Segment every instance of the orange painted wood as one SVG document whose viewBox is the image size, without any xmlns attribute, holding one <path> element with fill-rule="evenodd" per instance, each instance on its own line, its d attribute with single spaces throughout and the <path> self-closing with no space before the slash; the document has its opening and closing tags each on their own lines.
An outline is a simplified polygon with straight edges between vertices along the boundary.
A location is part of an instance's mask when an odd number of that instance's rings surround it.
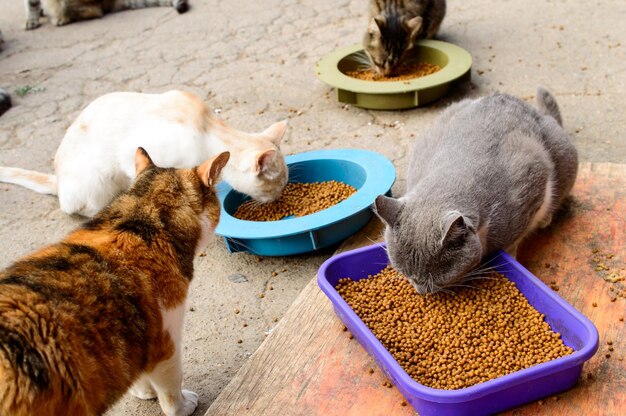
<svg viewBox="0 0 626 416">
<path fill-rule="evenodd" d="M 624 320 L 626 309 L 626 300 L 623 296 L 626 282 L 609 283 L 603 278 L 612 273 L 626 275 L 624 242 L 626 231 L 626 165 L 604 164 L 581 164 L 578 179 L 573 192 L 573 201 L 551 227 L 534 235 L 520 251 L 519 260 L 545 283 L 558 286 L 558 293 L 594 322 L 600 333 L 600 350 L 585 366 L 577 387 L 558 395 L 558 400 L 551 398 L 508 411 L 507 415 L 557 414 L 564 415 L 620 415 L 626 408 L 626 342 Z M 413 415 L 411 406 L 403 406 L 404 399 L 397 389 L 384 387 L 385 378 L 363 348 L 344 331 L 330 304 L 313 279 L 302 292 L 273 332 L 240 370 L 207 411 L 207 415 Z M 381 225 L 374 219 L 365 229 L 344 244 L 339 252 L 370 244 L 372 239 L 380 239 Z M 607 341 L 612 341 L 614 351 L 609 352 Z M 609 270 L 595 270 L 606 266 Z"/>
</svg>

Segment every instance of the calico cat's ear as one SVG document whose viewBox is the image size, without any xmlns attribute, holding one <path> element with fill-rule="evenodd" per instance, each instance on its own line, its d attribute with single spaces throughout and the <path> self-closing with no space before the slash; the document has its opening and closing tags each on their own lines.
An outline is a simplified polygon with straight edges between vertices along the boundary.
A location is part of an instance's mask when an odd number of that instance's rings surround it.
<svg viewBox="0 0 626 416">
<path fill-rule="evenodd" d="M 403 206 L 402 202 L 396 199 L 384 196 L 385 195 L 379 195 L 376 199 L 374 205 L 374 211 L 380 219 L 388 225 L 391 226 L 395 223 L 398 216 Z"/>
<path fill-rule="evenodd" d="M 444 217 L 442 226 L 443 236 L 441 241 L 441 245 L 448 244 L 446 245 L 455 244 L 459 245 L 464 242 L 469 231 L 470 225 L 467 219 L 457 211 L 451 211 Z"/>
<path fill-rule="evenodd" d="M 287 124 L 287 120 L 282 120 L 284 121 L 278 122 L 273 124 L 264 131 L 261 134 L 273 143 L 278 147 L 286 131 Z"/>
<path fill-rule="evenodd" d="M 144 148 L 138 147 L 135 154 L 135 164 L 136 176 L 138 175 L 147 168 L 155 166 L 150 157 Z"/>
<path fill-rule="evenodd" d="M 406 18 L 404 19 L 403 23 L 405 27 L 409 34 L 409 45 L 411 48 L 416 40 L 418 34 L 422 28 L 423 20 L 421 16 L 417 16 L 410 19 Z"/>
<path fill-rule="evenodd" d="M 204 162 L 203 164 L 196 168 L 197 175 L 205 186 L 210 187 L 214 186 L 217 182 L 219 178 L 221 172 L 224 167 L 228 161 L 230 157 L 230 152 L 226 151 Z"/>
<path fill-rule="evenodd" d="M 267 170 L 268 166 L 273 162 L 277 155 L 277 151 L 273 149 L 269 149 L 264 151 L 257 154 L 256 158 L 254 171 L 256 175 L 258 175 L 266 170 Z"/>
</svg>

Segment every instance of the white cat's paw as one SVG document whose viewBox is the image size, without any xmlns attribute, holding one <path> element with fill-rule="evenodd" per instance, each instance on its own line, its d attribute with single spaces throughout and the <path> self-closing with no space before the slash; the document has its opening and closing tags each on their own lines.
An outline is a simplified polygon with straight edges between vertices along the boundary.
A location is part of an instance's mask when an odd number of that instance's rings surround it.
<svg viewBox="0 0 626 416">
<path fill-rule="evenodd" d="M 180 411 L 176 416 L 189 416 L 194 412 L 197 407 L 198 403 L 198 395 L 194 392 L 187 390 L 182 390 L 183 402 Z"/>
<path fill-rule="evenodd" d="M 128 390 L 133 396 L 143 400 L 149 400 L 157 398 L 157 392 L 153 389 L 151 385 L 147 385 L 141 386 L 134 385 Z"/>
</svg>

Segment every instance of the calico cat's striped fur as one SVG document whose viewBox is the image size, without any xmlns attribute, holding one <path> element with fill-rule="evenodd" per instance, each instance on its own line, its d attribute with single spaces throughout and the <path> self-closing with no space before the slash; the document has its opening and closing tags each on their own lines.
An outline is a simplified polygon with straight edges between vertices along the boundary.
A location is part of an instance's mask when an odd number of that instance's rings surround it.
<svg viewBox="0 0 626 416">
<path fill-rule="evenodd" d="M 364 48 L 368 55 L 375 70 L 386 76 L 392 75 L 395 70 L 402 64 L 407 54 L 414 46 L 416 40 L 424 38 L 430 39 L 434 37 L 438 31 L 446 11 L 446 0 L 371 0 L 370 9 L 370 22 L 363 41 Z"/>
<path fill-rule="evenodd" d="M 123 193 L 98 215 L 61 241 L 22 259 L 0 273 L 0 414 L 4 416 L 98 415 L 103 413 L 133 385 L 131 393 L 143 399 L 158 397 L 165 415 L 190 415 L 197 406 L 197 394 L 181 389 L 182 378 L 180 345 L 185 301 L 193 272 L 193 255 L 205 246 L 205 239 L 219 221 L 220 205 L 213 188 L 230 153 L 224 152 L 194 169 L 179 170 L 156 167 L 141 147 L 135 159 L 138 175 L 131 189 Z"/>
<path fill-rule="evenodd" d="M 102 17 L 104 14 L 128 9 L 132 9 L 152 7 L 174 7 L 180 14 L 185 12 L 189 9 L 188 0 L 25 0 L 27 16 L 26 27 L 27 31 L 41 26 L 39 20 L 43 8 L 43 12 L 50 17 L 52 23 L 57 26 L 65 25 L 77 21 Z"/>
</svg>

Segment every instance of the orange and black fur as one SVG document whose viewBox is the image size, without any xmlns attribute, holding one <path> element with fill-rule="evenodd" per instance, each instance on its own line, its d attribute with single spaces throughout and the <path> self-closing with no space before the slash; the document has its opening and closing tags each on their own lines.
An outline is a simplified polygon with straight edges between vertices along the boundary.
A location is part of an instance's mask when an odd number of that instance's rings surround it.
<svg viewBox="0 0 626 416">
<path fill-rule="evenodd" d="M 131 393 L 143 399 L 158 397 L 164 413 L 168 415 L 190 415 L 197 405 L 197 394 L 181 389 L 182 380 L 180 346 L 184 305 L 193 272 L 193 258 L 207 236 L 218 223 L 220 206 L 213 187 L 230 154 L 226 151 L 194 169 L 179 170 L 156 167 L 141 147 L 135 157 L 137 176 L 135 183 L 95 217 L 61 241 L 22 259 L 0 273 L 0 415 L 98 415 L 103 413 L 132 386 Z"/>
</svg>

